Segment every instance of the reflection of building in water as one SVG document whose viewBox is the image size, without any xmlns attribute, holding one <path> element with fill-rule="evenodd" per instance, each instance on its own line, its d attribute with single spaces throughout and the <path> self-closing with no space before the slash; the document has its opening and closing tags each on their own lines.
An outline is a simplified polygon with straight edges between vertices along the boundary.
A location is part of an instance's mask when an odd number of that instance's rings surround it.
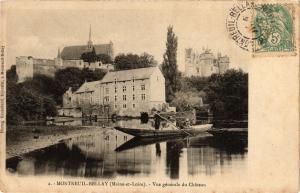
<svg viewBox="0 0 300 193">
<path fill-rule="evenodd" d="M 134 174 L 139 173 L 146 174 L 150 173 L 151 156 L 151 149 L 146 146 L 125 151 L 121 152 L 114 152 L 115 148 L 122 144 L 125 140 L 124 135 L 115 135 L 114 131 L 111 131 L 110 133 L 102 135 L 95 135 L 83 136 L 67 141 L 66 144 L 70 151 L 75 148 L 79 150 L 79 152 L 86 158 L 81 161 L 83 163 L 77 168 L 72 169 L 83 172 L 83 176 L 112 176 L 117 175 L 114 173 L 123 174 Z M 57 167 L 63 167 L 62 165 Z"/>
<path fill-rule="evenodd" d="M 206 175 L 210 175 L 214 174 L 214 172 L 213 167 L 218 164 L 217 161 L 217 157 L 215 156 L 217 152 L 216 151 L 214 148 L 206 147 L 200 147 L 196 148 L 190 147 L 191 148 L 187 148 L 188 169 L 188 171 L 189 175 L 193 175 L 201 173 L 205 173 Z"/>
<path fill-rule="evenodd" d="M 228 153 L 219 149 L 207 146 L 203 146 L 201 147 L 188 147 L 187 150 L 188 172 L 189 175 L 195 175 L 200 174 L 213 175 L 218 172 L 222 171 L 232 166 L 232 160 L 240 160 L 244 159 L 244 155 L 242 154 L 234 154 Z"/>
<path fill-rule="evenodd" d="M 233 172 L 245 172 L 245 148 L 237 147 L 230 148 L 222 143 L 209 141 L 206 137 L 195 138 L 197 139 L 171 141 L 142 146 L 118 152 L 114 150 L 128 140 L 125 135 L 113 130 L 107 129 L 100 133 L 92 133 L 88 136 L 83 136 L 66 141 L 45 149 L 24 155 L 24 159 L 14 166 L 5 166 L 11 168 L 21 174 L 34 174 L 71 176 L 94 177 L 114 177 L 122 175 L 144 175 L 148 176 L 155 175 L 159 176 L 166 175 L 173 179 L 177 179 L 186 175 L 196 176 L 208 176 L 218 174 L 222 175 Z"/>
<path fill-rule="evenodd" d="M 166 157 L 166 161 L 167 169 L 166 171 L 169 176 L 170 174 L 170 178 L 173 179 L 178 179 L 179 177 L 179 168 L 180 164 L 179 162 L 180 154 L 182 153 L 182 149 L 184 146 L 184 142 L 182 141 L 178 141 L 180 142 L 174 141 L 176 142 L 166 142 L 166 150 L 167 148 Z"/>
</svg>

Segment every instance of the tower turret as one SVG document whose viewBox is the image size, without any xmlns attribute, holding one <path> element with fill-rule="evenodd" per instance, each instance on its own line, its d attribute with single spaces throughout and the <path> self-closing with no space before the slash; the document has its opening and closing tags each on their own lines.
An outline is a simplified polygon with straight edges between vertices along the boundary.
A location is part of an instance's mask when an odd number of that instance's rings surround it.
<svg viewBox="0 0 300 193">
<path fill-rule="evenodd" d="M 59 49 L 58 47 L 58 52 L 57 56 L 54 60 L 55 65 L 59 67 L 62 67 L 63 65 L 63 61 L 61 57 L 60 47 Z"/>
<path fill-rule="evenodd" d="M 59 47 L 58 50 L 57 58 L 61 58 L 61 54 L 60 49 Z"/>
</svg>

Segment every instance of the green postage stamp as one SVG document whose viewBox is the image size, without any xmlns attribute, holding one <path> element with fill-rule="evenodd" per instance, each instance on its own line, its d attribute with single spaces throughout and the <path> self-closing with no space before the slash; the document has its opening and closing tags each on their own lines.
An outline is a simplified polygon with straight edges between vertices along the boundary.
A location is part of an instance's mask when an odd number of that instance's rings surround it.
<svg viewBox="0 0 300 193">
<path fill-rule="evenodd" d="M 275 4 L 263 4 L 255 8 L 254 17 L 254 26 L 256 30 L 254 31 L 256 38 L 257 36 L 257 41 L 254 41 L 254 52 L 291 52 L 295 51 L 294 29 L 293 26 L 293 7 L 289 5 Z"/>
<path fill-rule="evenodd" d="M 231 38 L 235 41 L 238 46 L 245 50 L 253 52 L 254 55 L 266 55 L 275 54 L 279 56 L 286 55 L 296 55 L 295 21 L 294 12 L 295 12 L 295 8 L 293 4 L 282 4 L 278 3 L 274 4 L 259 4 L 252 2 L 245 2 L 233 6 L 230 10 L 227 20 L 227 29 Z"/>
</svg>

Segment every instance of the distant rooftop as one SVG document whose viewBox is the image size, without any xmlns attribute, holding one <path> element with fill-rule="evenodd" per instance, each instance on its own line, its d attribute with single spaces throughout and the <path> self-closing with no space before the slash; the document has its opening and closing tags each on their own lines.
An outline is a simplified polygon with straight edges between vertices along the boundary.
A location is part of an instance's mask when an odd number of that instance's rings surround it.
<svg viewBox="0 0 300 193">
<path fill-rule="evenodd" d="M 76 93 L 91 92 L 96 90 L 97 86 L 97 85 L 101 83 L 101 80 L 97 80 L 99 81 L 95 81 L 87 82 L 83 83 L 80 87 L 76 92 Z"/>
<path fill-rule="evenodd" d="M 85 52 L 89 52 L 93 50 L 92 49 L 88 49 L 87 45 L 77 45 L 75 46 L 68 46 L 64 47 L 61 53 L 61 58 L 64 60 L 79 60 L 81 59 L 81 55 Z M 95 48 L 96 55 L 97 54 L 106 54 L 112 57 L 113 51 L 113 47 L 112 43 L 107 43 L 109 44 L 98 44 L 91 46 Z"/>
<path fill-rule="evenodd" d="M 118 71 L 112 71 L 107 73 L 102 80 L 102 83 L 117 81 L 126 81 L 134 79 L 149 79 L 153 72 L 157 67 L 148 67 L 146 68 L 142 68 L 126 70 Z"/>
</svg>

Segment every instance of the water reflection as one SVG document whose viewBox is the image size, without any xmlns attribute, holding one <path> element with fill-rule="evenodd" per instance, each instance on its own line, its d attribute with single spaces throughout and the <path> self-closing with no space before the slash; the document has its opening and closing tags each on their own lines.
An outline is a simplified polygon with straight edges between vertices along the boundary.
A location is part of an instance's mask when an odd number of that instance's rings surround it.
<svg viewBox="0 0 300 193">
<path fill-rule="evenodd" d="M 49 175 L 70 176 L 95 177 L 114 178 L 118 176 L 154 176 L 163 174 L 172 179 L 178 179 L 183 175 L 187 176 L 224 174 L 238 170 L 245 170 L 245 162 L 247 155 L 245 146 L 237 144 L 233 145 L 228 145 L 217 141 L 212 137 L 208 135 L 190 138 L 164 139 L 137 139 L 113 129 L 103 128 L 98 133 L 78 137 L 66 140 L 58 144 L 36 151 L 24 155 L 22 160 L 14 159 L 7 160 L 7 167 L 11 171 L 16 172 L 20 175 Z M 128 124 L 124 122 L 121 124 Z"/>
</svg>

